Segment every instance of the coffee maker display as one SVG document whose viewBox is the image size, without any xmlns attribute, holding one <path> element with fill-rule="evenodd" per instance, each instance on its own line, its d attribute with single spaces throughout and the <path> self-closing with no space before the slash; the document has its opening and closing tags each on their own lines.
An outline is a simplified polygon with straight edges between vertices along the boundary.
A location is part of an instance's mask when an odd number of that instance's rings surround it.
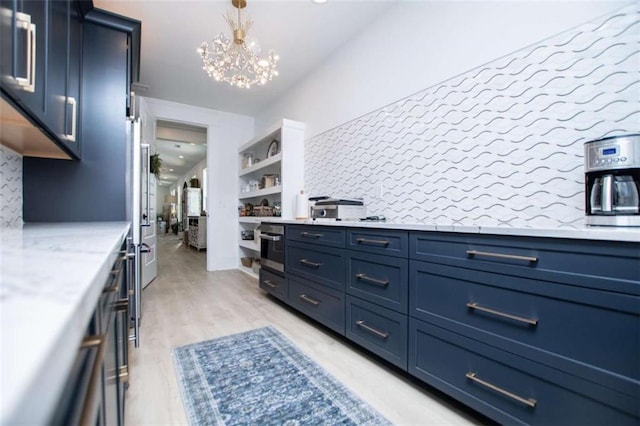
<svg viewBox="0 0 640 426">
<path fill-rule="evenodd" d="M 587 225 L 612 226 L 640 226 L 640 134 L 616 136 L 591 141 L 584 143 L 585 157 L 585 203 L 586 221 Z"/>
</svg>

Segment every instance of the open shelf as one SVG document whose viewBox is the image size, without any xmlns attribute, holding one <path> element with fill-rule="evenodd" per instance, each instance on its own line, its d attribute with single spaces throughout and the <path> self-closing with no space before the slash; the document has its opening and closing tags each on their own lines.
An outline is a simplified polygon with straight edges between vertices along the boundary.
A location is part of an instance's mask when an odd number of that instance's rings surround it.
<svg viewBox="0 0 640 426">
<path fill-rule="evenodd" d="M 239 264 L 238 269 L 241 271 L 256 279 L 260 278 L 259 277 L 259 275 L 253 272 L 253 269 L 251 268 L 240 265 Z"/>
<path fill-rule="evenodd" d="M 281 185 L 271 187 L 265 188 L 255 191 L 248 192 L 239 194 L 239 199 L 241 200 L 259 197 L 279 193 L 283 190 Z"/>
<path fill-rule="evenodd" d="M 256 251 L 260 251 L 260 246 L 257 240 L 253 239 L 255 240 L 239 240 L 239 246 L 252 250 Z"/>
<path fill-rule="evenodd" d="M 264 169 L 273 164 L 280 162 L 282 158 L 282 153 L 278 153 L 278 154 L 266 159 L 259 162 L 249 167 L 243 169 L 239 172 L 239 176 L 243 176 L 260 170 Z"/>
</svg>

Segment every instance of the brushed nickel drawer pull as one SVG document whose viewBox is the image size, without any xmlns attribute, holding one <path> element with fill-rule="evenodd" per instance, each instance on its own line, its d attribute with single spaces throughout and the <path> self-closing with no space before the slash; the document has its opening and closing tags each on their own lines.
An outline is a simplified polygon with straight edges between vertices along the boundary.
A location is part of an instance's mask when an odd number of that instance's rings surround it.
<svg viewBox="0 0 640 426">
<path fill-rule="evenodd" d="M 322 234 L 315 233 L 311 233 L 304 231 L 306 232 L 301 232 L 300 235 L 302 237 L 308 238 L 312 238 L 316 239 L 321 237 L 324 235 Z"/>
<path fill-rule="evenodd" d="M 262 282 L 272 288 L 277 288 L 278 286 L 278 285 L 271 283 L 273 282 L 269 280 L 265 280 Z"/>
<path fill-rule="evenodd" d="M 360 273 L 355 275 L 356 279 L 362 281 L 374 284 L 385 287 L 389 285 L 389 280 L 380 280 L 373 278 L 369 277 L 362 273 Z"/>
<path fill-rule="evenodd" d="M 117 312 L 127 311 L 129 302 L 128 299 L 124 298 L 126 299 L 119 299 L 114 302 L 114 310 Z"/>
<path fill-rule="evenodd" d="M 532 408 L 536 408 L 537 400 L 530 398 L 524 398 L 512 393 L 492 384 L 478 378 L 477 379 L 476 373 L 468 372 L 466 374 L 467 378 L 486 387 L 510 398 L 526 405 Z"/>
<path fill-rule="evenodd" d="M 474 250 L 467 250 L 465 254 L 472 256 L 481 256 L 501 258 L 506 259 L 519 260 L 531 262 L 537 262 L 539 258 L 531 256 L 525 256 L 505 254 L 498 253 L 486 252 Z"/>
<path fill-rule="evenodd" d="M 310 297 L 305 294 L 302 294 L 298 297 L 304 301 L 313 305 L 316 306 L 320 304 L 320 301 L 314 299 Z"/>
<path fill-rule="evenodd" d="M 121 367 L 120 365 L 118 377 L 120 381 L 124 383 L 128 383 L 129 382 L 129 378 L 128 365 L 122 365 Z"/>
<path fill-rule="evenodd" d="M 80 348 L 80 349 L 84 349 L 93 348 L 100 346 L 102 344 L 103 338 L 103 337 L 99 335 L 97 336 L 89 336 L 85 337 L 81 343 Z"/>
<path fill-rule="evenodd" d="M 323 264 L 319 263 L 312 262 L 306 259 L 301 259 L 299 262 L 304 265 L 307 266 L 314 268 L 318 268 Z"/>
<path fill-rule="evenodd" d="M 356 325 L 383 339 L 387 339 L 389 335 L 389 333 L 380 331 L 368 325 L 362 320 L 358 320 L 357 322 L 356 320 Z"/>
<path fill-rule="evenodd" d="M 387 240 L 374 240 L 362 238 L 357 238 L 356 242 L 359 244 L 378 245 L 388 246 L 391 243 Z"/>
<path fill-rule="evenodd" d="M 106 346 L 105 341 L 105 336 L 89 336 L 82 341 L 81 349 L 92 348 L 97 348 L 97 353 L 90 371 L 89 380 L 81 411 L 79 424 L 86 425 L 93 423 L 93 409 L 96 398 L 100 398 L 101 385 L 100 380 L 102 375 L 104 355 Z"/>
<path fill-rule="evenodd" d="M 118 292 L 119 288 L 120 287 L 116 284 L 114 285 L 109 287 L 105 287 L 103 291 L 103 293 L 113 293 Z"/>
<path fill-rule="evenodd" d="M 466 306 L 471 309 L 477 310 L 517 321 L 526 323 L 527 324 L 536 326 L 538 323 L 538 319 L 532 319 L 514 315 L 502 312 L 489 308 L 484 307 L 479 305 L 480 304 L 473 302 L 475 303 L 467 303 Z"/>
</svg>

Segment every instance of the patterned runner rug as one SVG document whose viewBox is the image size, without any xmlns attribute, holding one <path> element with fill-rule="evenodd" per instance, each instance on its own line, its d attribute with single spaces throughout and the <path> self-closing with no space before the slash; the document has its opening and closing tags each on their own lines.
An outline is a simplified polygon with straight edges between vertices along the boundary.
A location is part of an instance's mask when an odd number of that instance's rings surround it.
<svg viewBox="0 0 640 426">
<path fill-rule="evenodd" d="M 189 423 L 193 425 L 239 425 L 243 424 L 266 425 L 390 425 L 388 421 L 356 396 L 300 351 L 276 329 L 271 326 L 172 349 L 173 355 Z"/>
</svg>

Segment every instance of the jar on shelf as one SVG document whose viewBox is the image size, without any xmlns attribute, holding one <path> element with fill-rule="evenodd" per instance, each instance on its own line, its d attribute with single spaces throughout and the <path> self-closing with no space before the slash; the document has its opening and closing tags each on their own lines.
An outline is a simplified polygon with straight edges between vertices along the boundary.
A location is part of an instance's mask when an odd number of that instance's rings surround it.
<svg viewBox="0 0 640 426">
<path fill-rule="evenodd" d="M 243 154 L 242 167 L 243 168 L 251 167 L 254 163 L 254 157 L 252 152 L 247 152 Z"/>
</svg>

